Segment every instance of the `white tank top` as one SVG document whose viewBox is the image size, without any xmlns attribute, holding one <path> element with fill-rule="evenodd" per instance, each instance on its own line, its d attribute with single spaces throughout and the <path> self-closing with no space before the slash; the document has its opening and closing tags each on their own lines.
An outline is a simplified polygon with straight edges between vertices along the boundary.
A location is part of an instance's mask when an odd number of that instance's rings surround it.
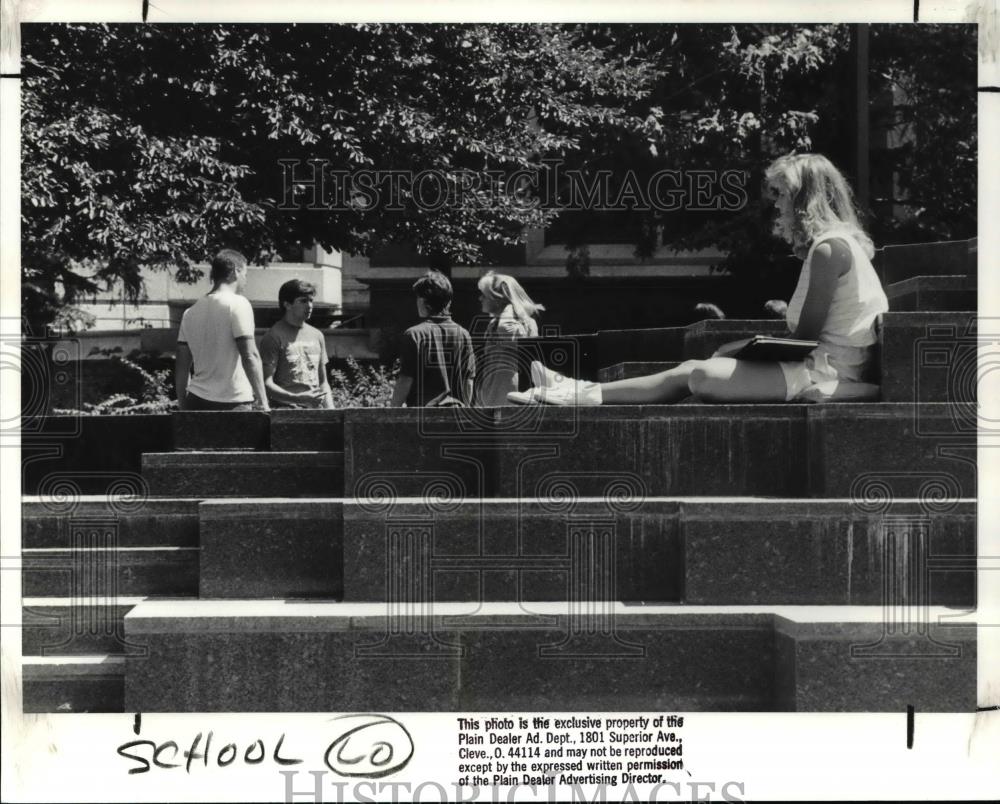
<svg viewBox="0 0 1000 804">
<path fill-rule="evenodd" d="M 805 259 L 795 291 L 789 303 L 786 318 L 790 330 L 794 332 L 797 327 L 809 285 L 811 259 L 816 248 L 820 243 L 837 237 L 849 245 L 854 260 L 851 269 L 838 279 L 829 312 L 818 340 L 824 343 L 847 347 L 865 347 L 874 344 L 878 338 L 875 329 L 876 318 L 888 310 L 888 301 L 874 267 L 858 241 L 847 231 L 830 230 L 814 240 Z"/>
</svg>

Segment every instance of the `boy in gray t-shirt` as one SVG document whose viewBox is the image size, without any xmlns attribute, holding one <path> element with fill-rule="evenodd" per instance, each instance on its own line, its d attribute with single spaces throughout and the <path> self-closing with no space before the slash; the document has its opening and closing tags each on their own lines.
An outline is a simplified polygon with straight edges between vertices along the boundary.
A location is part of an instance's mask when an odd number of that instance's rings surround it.
<svg viewBox="0 0 1000 804">
<path fill-rule="evenodd" d="M 312 311 L 315 285 L 295 278 L 283 284 L 279 291 L 279 299 L 284 315 L 263 337 L 260 346 L 265 384 L 269 400 L 275 407 L 309 408 L 332 408 L 332 400 L 326 369 L 328 360 L 324 336 L 319 330 L 306 323 Z"/>
</svg>

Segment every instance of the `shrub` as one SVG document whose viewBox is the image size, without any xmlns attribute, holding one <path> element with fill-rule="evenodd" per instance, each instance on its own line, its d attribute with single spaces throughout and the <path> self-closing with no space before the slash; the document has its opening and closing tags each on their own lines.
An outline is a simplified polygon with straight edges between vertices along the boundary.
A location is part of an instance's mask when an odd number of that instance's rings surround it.
<svg viewBox="0 0 1000 804">
<path fill-rule="evenodd" d="M 129 393 L 117 392 L 97 402 L 84 402 L 81 409 L 54 408 L 52 413 L 66 415 L 128 415 L 168 413 L 179 409 L 174 397 L 173 368 L 147 369 L 138 362 L 147 360 L 151 356 L 134 353 L 127 358 L 109 351 L 109 358 L 137 377 L 141 384 L 140 390 Z M 398 362 L 390 367 L 375 363 L 361 364 L 353 358 L 348 358 L 328 373 L 335 408 L 388 407 L 399 368 Z"/>
<path fill-rule="evenodd" d="M 88 415 L 129 415 L 167 413 L 179 408 L 173 396 L 173 370 L 168 368 L 148 370 L 138 363 L 144 356 L 139 353 L 134 353 L 127 357 L 111 353 L 109 358 L 125 369 L 136 374 L 141 382 L 141 387 L 136 396 L 124 393 L 116 393 L 96 403 L 84 402 L 81 409 L 53 409 L 53 414 Z"/>
<path fill-rule="evenodd" d="M 384 365 L 371 363 L 363 365 L 353 358 L 347 358 L 342 368 L 334 368 L 329 374 L 334 408 L 367 407 L 388 407 L 390 402 L 395 381 L 399 371 L 398 360 L 390 368 Z"/>
</svg>

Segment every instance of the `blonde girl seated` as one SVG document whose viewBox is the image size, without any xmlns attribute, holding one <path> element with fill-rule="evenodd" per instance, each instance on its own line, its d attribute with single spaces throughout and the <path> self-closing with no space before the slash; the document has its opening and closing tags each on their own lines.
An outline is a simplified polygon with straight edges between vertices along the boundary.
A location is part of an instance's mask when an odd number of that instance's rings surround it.
<svg viewBox="0 0 1000 804">
<path fill-rule="evenodd" d="M 545 309 L 542 305 L 534 303 L 514 277 L 489 271 L 478 282 L 482 311 L 490 316 L 477 372 L 476 405 L 483 407 L 509 405 L 508 394 L 518 389 L 517 354 L 514 342 L 517 338 L 538 336 L 538 326 L 534 316 Z"/>
<path fill-rule="evenodd" d="M 849 186 L 839 171 L 822 155 L 805 154 L 780 157 L 766 170 L 766 183 L 778 209 L 773 233 L 787 241 L 804 261 L 799 280 L 785 315 L 791 338 L 818 341 L 818 347 L 801 362 L 750 362 L 726 356 L 737 350 L 734 345 L 723 346 L 708 360 L 689 360 L 666 372 L 603 384 L 567 379 L 534 362 L 531 368 L 533 388 L 525 392 L 508 394 L 509 400 L 522 404 L 574 405 L 672 403 L 693 394 L 701 400 L 715 402 L 775 402 L 797 400 L 821 401 L 840 398 L 877 399 L 878 387 L 870 384 L 876 357 L 876 321 L 889 308 L 885 294 L 870 260 L 874 253 L 872 242 L 860 225 Z"/>
</svg>

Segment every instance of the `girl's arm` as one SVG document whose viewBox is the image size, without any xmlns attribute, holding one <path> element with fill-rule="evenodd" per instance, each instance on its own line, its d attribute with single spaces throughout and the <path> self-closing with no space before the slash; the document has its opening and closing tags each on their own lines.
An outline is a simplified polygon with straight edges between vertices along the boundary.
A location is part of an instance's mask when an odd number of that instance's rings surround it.
<svg viewBox="0 0 1000 804">
<path fill-rule="evenodd" d="M 793 338 L 807 340 L 818 340 L 828 315 L 838 280 L 852 268 L 853 257 L 849 246 L 843 240 L 832 238 L 823 242 L 814 249 L 810 265 L 809 284 L 797 328 L 792 334 Z"/>
</svg>

